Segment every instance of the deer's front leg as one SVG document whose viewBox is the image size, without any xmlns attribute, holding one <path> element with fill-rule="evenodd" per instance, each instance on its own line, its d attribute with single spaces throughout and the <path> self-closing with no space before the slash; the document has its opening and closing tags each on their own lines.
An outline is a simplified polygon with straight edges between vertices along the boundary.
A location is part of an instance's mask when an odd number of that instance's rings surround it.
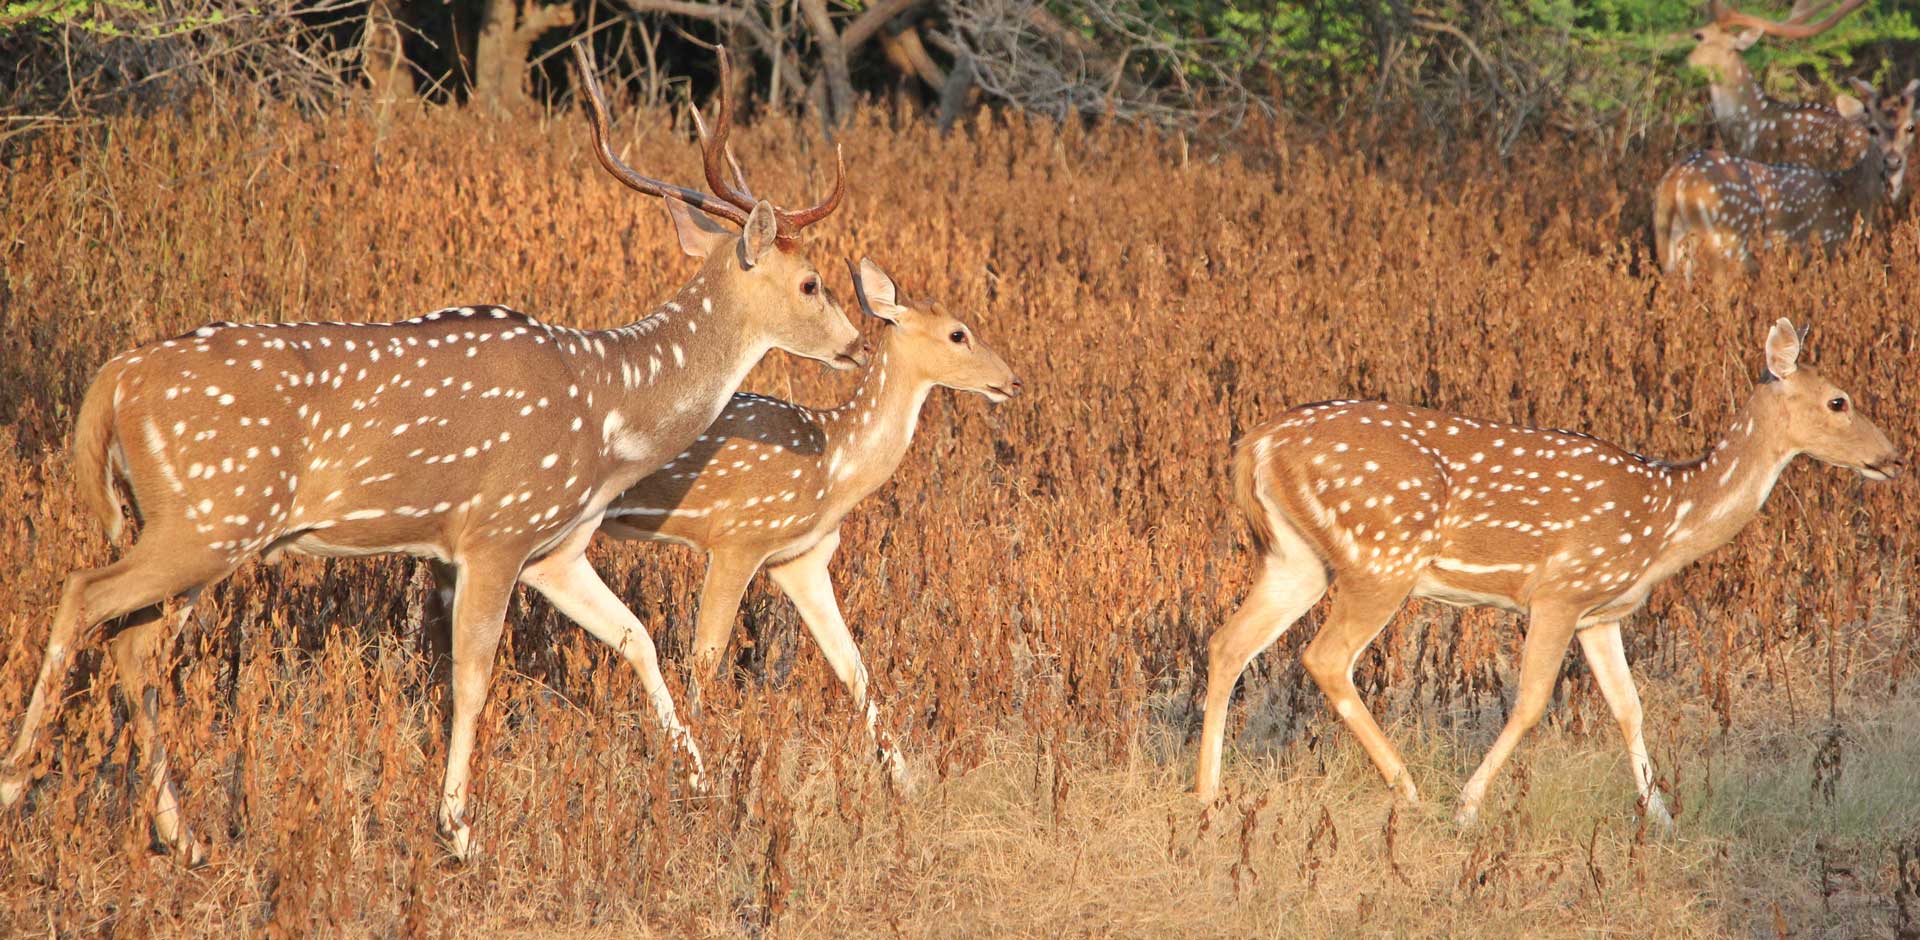
<svg viewBox="0 0 1920 940">
<path fill-rule="evenodd" d="M 684 724 L 680 721 L 670 692 L 661 673 L 656 648 L 643 624 L 597 575 L 583 554 L 585 537 L 528 566 L 520 579 L 548 599 L 559 611 L 601 641 L 617 650 L 635 671 L 656 712 L 657 720 L 674 745 L 684 752 L 690 763 L 689 784 L 702 791 L 706 785 L 701 753 Z M 582 526 L 582 531 L 590 537 L 595 526 Z"/>
<path fill-rule="evenodd" d="M 1559 669 L 1581 611 L 1569 607 L 1537 603 L 1531 610 L 1523 646 L 1518 691 L 1513 709 L 1506 724 L 1480 765 L 1463 789 L 1455 822 L 1462 826 L 1472 825 L 1492 776 L 1498 772 L 1520 740 L 1544 715 Z"/>
<path fill-rule="evenodd" d="M 794 604 L 825 657 L 854 700 L 856 707 L 864 710 L 865 727 L 883 762 L 897 783 L 906 784 L 905 761 L 892 743 L 882 741 L 878 728 L 879 710 L 868 694 L 869 677 L 859 651 L 841 614 L 829 572 L 829 563 L 840 542 L 840 534 L 837 528 L 807 551 L 793 559 L 768 570 L 769 575 Z"/>
<path fill-rule="evenodd" d="M 1590 669 L 1624 737 L 1637 790 L 1649 821 L 1661 829 L 1670 829 L 1673 821 L 1653 783 L 1653 773 L 1642 731 L 1643 709 L 1625 657 L 1619 623 L 1613 622 L 1582 630 L 1577 634 Z"/>
<path fill-rule="evenodd" d="M 463 862 L 473 855 L 471 829 L 466 817 L 471 758 L 474 749 L 478 717 L 486 701 L 492 671 L 520 559 L 500 553 L 458 560 L 453 606 L 453 622 L 451 642 L 453 710 L 439 824 L 453 854 Z"/>
</svg>

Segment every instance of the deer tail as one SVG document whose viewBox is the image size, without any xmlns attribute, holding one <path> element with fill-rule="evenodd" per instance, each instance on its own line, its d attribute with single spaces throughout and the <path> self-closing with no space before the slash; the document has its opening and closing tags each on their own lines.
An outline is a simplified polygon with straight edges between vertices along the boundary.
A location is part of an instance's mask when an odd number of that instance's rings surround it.
<svg viewBox="0 0 1920 940">
<path fill-rule="evenodd" d="M 1258 492 L 1259 448 L 1251 445 L 1252 441 L 1244 441 L 1235 451 L 1233 470 L 1233 502 L 1248 522 L 1256 551 L 1264 555 L 1270 553 L 1275 541 L 1275 534 L 1269 508 Z"/>
<path fill-rule="evenodd" d="M 85 504 L 102 524 L 110 540 L 117 541 L 124 530 L 124 519 L 114 479 L 112 449 L 116 443 L 115 402 L 120 371 L 117 363 L 108 363 L 89 386 L 81 405 L 73 436 L 71 453 L 75 475 Z"/>
</svg>

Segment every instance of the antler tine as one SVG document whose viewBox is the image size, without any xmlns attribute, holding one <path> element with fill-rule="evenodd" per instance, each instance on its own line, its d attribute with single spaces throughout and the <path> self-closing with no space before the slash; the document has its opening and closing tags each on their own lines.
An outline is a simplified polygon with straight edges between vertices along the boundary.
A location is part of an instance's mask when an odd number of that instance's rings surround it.
<svg viewBox="0 0 1920 940">
<path fill-rule="evenodd" d="M 836 145 L 835 149 L 836 163 L 836 176 L 833 188 L 825 201 L 811 208 L 794 212 L 785 213 L 786 219 L 796 231 L 822 219 L 837 209 L 843 197 L 845 188 L 844 169 L 844 157 L 840 146 Z"/>
<path fill-rule="evenodd" d="M 1833 5 L 1836 0 L 1795 0 L 1786 22 L 1791 23 L 1803 23 L 1813 16 L 1822 12 Z"/>
<path fill-rule="evenodd" d="M 577 40 L 571 45 L 582 86 L 587 90 L 588 118 L 595 142 L 596 156 L 603 167 L 621 183 L 641 193 L 675 199 L 704 211 L 744 226 L 748 216 L 734 206 L 717 201 L 706 194 L 642 175 L 624 163 L 613 151 L 610 140 L 608 111 L 601 88 L 595 75 L 592 58 L 583 41 Z"/>
<path fill-rule="evenodd" d="M 720 74 L 719 107 L 713 136 L 704 140 L 703 163 L 708 184 L 716 196 L 747 212 L 751 212 L 757 201 L 742 187 L 736 188 L 724 177 L 723 160 L 730 159 L 727 143 L 731 128 L 731 106 L 729 90 L 731 83 L 731 72 L 729 56 L 725 47 L 718 48 Z"/>
<path fill-rule="evenodd" d="M 1743 26 L 1758 29 L 1770 35 L 1787 39 L 1809 38 L 1828 31 L 1842 19 L 1864 4 L 1866 0 L 1845 0 L 1825 18 L 1816 23 L 1807 23 L 1802 20 L 1790 17 L 1787 21 L 1773 21 L 1732 10 L 1718 0 L 1711 0 L 1710 7 L 1717 23 L 1723 26 Z M 1815 7 L 1795 14 L 1799 16 L 1809 16 L 1821 7 Z M 1800 6 L 1796 3 L 1795 11 L 1800 11 Z"/>
<path fill-rule="evenodd" d="M 743 170 L 732 151 L 729 143 L 723 148 L 726 160 L 734 175 L 734 180 L 739 190 L 752 200 L 757 200 L 746 180 Z M 704 151 L 709 135 L 700 111 L 696 108 L 692 113 L 696 129 Z"/>
</svg>

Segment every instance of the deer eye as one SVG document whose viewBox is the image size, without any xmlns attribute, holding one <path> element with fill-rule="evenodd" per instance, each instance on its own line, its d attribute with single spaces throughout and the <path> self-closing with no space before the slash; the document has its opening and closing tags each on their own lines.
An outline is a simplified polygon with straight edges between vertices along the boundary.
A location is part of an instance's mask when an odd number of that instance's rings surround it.
<svg viewBox="0 0 1920 940">
<path fill-rule="evenodd" d="M 818 278 L 810 276 L 803 280 L 800 286 L 801 294 L 808 296 L 813 296 L 818 294 L 820 289 L 820 284 Z"/>
<path fill-rule="evenodd" d="M 949 339 L 956 344 L 965 344 L 967 337 L 966 333 L 962 330 L 955 330 L 950 334 Z"/>
<path fill-rule="evenodd" d="M 1847 411 L 1848 407 L 1848 400 L 1844 396 L 1831 399 L 1827 404 L 1830 411 L 1837 413 L 1843 413 Z"/>
</svg>

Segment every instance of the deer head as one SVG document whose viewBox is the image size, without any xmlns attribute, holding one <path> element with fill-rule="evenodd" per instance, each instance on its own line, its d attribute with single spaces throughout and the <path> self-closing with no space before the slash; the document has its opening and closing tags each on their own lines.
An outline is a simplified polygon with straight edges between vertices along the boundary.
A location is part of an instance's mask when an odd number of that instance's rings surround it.
<svg viewBox="0 0 1920 940">
<path fill-rule="evenodd" d="M 1806 0 L 1796 3 L 1787 20 L 1773 21 L 1739 12 L 1719 0 L 1711 0 L 1708 9 L 1713 21 L 1698 28 L 1691 34 L 1696 46 L 1686 59 L 1689 65 L 1709 72 L 1717 83 L 1728 84 L 1738 83 L 1751 76 L 1740 54 L 1753 46 L 1765 34 L 1787 39 L 1807 38 L 1824 33 L 1862 4 L 1865 0 L 1848 0 L 1827 17 L 1814 24 L 1807 20 L 1827 4 L 1808 4 Z"/>
<path fill-rule="evenodd" d="M 1904 180 L 1916 136 L 1915 112 L 1920 103 L 1920 79 L 1913 80 L 1898 94 L 1884 97 L 1869 83 L 1853 78 L 1850 83 L 1860 97 L 1841 95 L 1836 98 L 1836 108 L 1867 131 L 1870 147 L 1877 148 L 1882 154 L 1882 176 L 1890 201 L 1898 201 L 1904 193 Z"/>
<path fill-rule="evenodd" d="M 801 230 L 836 210 L 844 193 L 844 163 L 836 150 L 836 177 L 833 190 L 822 204 L 790 212 L 728 184 L 721 171 L 731 124 L 727 96 L 729 64 L 724 47 L 720 51 L 721 77 L 718 131 L 703 142 L 703 163 L 714 196 L 646 177 L 626 165 L 611 148 L 607 107 L 585 46 L 576 42 L 573 50 L 587 97 L 597 159 L 610 174 L 633 190 L 663 197 L 683 251 L 705 262 L 694 283 L 701 288 L 700 304 L 729 303 L 756 316 L 758 329 L 774 348 L 848 370 L 866 363 L 868 348 L 811 263 L 797 252 Z M 737 233 L 716 221 L 715 216 L 740 227 Z"/>
<path fill-rule="evenodd" d="M 849 259 L 848 265 L 860 307 L 866 314 L 887 323 L 905 355 L 900 358 L 940 386 L 979 393 L 998 404 L 1020 393 L 1023 385 L 996 351 L 976 339 L 970 327 L 951 315 L 937 302 L 913 302 L 901 295 L 893 279 L 872 260 L 863 258 L 857 266 Z"/>
<path fill-rule="evenodd" d="M 1755 407 L 1772 412 L 1771 420 L 1761 422 L 1784 430 L 1792 453 L 1804 453 L 1824 462 L 1854 470 L 1871 480 L 1887 480 L 1897 475 L 1905 461 L 1881 430 L 1857 411 L 1850 396 L 1810 367 L 1797 364 L 1805 335 L 1783 317 L 1772 326 L 1765 342 L 1766 368 Z"/>
</svg>

